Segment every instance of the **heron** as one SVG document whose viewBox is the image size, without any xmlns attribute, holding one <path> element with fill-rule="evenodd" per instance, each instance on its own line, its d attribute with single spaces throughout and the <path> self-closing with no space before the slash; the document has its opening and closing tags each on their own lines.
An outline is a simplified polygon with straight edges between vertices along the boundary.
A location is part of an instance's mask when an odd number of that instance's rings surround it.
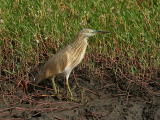
<svg viewBox="0 0 160 120">
<path fill-rule="evenodd" d="M 69 92 L 71 99 L 73 96 L 69 83 L 69 77 L 71 73 L 72 70 L 81 62 L 85 55 L 87 46 L 88 46 L 88 38 L 97 34 L 102 33 L 107 33 L 109 32 L 96 30 L 90 29 L 82 29 L 78 34 L 74 42 L 68 45 L 55 54 L 45 63 L 43 67 L 38 74 L 35 80 L 36 80 L 37 83 L 39 83 L 43 80 L 47 79 L 51 79 L 52 81 L 52 83 L 55 93 L 57 93 L 57 90 L 55 82 L 55 77 L 59 74 L 61 73 L 64 74 L 66 81 L 66 85 Z"/>
</svg>

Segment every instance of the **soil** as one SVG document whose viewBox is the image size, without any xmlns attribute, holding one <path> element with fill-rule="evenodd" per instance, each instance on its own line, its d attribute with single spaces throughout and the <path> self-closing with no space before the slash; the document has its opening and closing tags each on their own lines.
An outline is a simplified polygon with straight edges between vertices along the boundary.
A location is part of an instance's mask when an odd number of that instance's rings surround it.
<svg viewBox="0 0 160 120">
<path fill-rule="evenodd" d="M 9 81 L 5 82 L 5 84 L 1 85 L 1 92 L 0 115 L 0 120 L 160 120 L 160 97 L 141 92 L 137 95 L 138 91 L 136 94 L 130 94 L 136 91 L 129 92 L 125 90 L 123 86 L 126 86 L 121 82 L 116 80 L 109 70 L 110 76 L 104 78 L 100 78 L 98 75 L 94 74 L 94 76 L 83 70 L 73 73 L 70 78 L 70 84 L 75 98 L 72 102 L 69 98 L 64 82 L 64 78 L 61 76 L 56 78 L 56 82 L 59 87 L 59 94 L 56 96 L 54 96 L 50 81 L 46 81 L 42 82 L 39 86 L 35 87 L 34 84 L 30 84 L 30 86 L 28 89 L 27 94 L 23 92 L 22 88 L 18 87 L 19 88 L 13 87 L 15 84 Z M 80 72 L 82 76 L 75 76 L 79 74 Z M 43 88 L 39 87 L 43 85 Z"/>
</svg>

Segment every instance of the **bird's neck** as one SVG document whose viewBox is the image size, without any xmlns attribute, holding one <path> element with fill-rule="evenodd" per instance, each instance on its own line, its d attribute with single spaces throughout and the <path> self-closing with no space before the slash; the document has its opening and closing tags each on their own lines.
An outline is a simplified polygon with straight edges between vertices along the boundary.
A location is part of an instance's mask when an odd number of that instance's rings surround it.
<svg viewBox="0 0 160 120">
<path fill-rule="evenodd" d="M 72 46 L 73 49 L 83 49 L 87 47 L 88 43 L 88 37 L 87 37 L 80 35 L 79 35 L 73 43 Z"/>
<path fill-rule="evenodd" d="M 84 43 L 88 44 L 88 37 L 87 37 L 83 35 L 78 35 L 78 36 L 75 41 L 75 43 L 79 44 L 83 43 L 81 44 L 86 44 Z"/>
</svg>

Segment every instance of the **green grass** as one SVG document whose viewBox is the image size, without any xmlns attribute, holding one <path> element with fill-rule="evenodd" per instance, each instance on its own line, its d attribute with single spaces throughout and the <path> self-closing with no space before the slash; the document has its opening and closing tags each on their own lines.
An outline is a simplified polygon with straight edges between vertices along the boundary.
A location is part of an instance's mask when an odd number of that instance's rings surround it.
<svg viewBox="0 0 160 120">
<path fill-rule="evenodd" d="M 140 2 L 142 0 L 96 0 L 98 1 L 91 0 L 87 0 L 83 1 L 79 0 L 0 0 L 0 37 L 1 57 L 0 55 L 1 68 L 5 69 L 5 71 L 10 71 L 7 73 L 13 73 L 15 74 L 23 68 L 24 64 L 29 66 L 31 64 L 30 68 L 32 68 L 35 62 L 35 57 L 38 53 L 43 58 L 40 51 L 38 44 L 42 45 L 40 49 L 49 53 L 53 53 L 61 48 L 74 40 L 74 37 L 77 32 L 84 28 L 90 28 L 100 30 L 105 30 L 111 33 L 107 35 L 99 35 L 90 39 L 89 41 L 90 45 L 88 52 L 93 53 L 95 48 L 99 53 L 103 54 L 112 59 L 119 58 L 119 64 L 123 66 L 119 68 L 123 71 L 127 70 L 126 71 L 136 76 L 136 75 L 143 74 L 142 69 L 158 68 L 160 63 L 160 54 L 159 50 L 160 46 L 160 4 L 159 0 L 146 1 Z M 44 62 L 45 60 L 40 59 L 39 62 Z M 134 59 L 137 63 L 134 63 Z M 118 66 L 114 69 L 118 69 Z M 12 64 L 14 64 L 15 68 Z"/>
</svg>

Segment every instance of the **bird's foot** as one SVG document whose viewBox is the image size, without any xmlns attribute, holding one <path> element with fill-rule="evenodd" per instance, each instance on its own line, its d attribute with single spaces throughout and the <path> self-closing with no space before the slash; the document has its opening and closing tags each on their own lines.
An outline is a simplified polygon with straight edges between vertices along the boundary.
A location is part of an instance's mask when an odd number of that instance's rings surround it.
<svg viewBox="0 0 160 120">
<path fill-rule="evenodd" d="M 67 98 L 69 101 L 78 102 L 80 101 L 76 98 L 78 97 L 73 96 L 73 94 L 69 92 L 68 94 L 67 92 Z"/>
<path fill-rule="evenodd" d="M 71 96 L 67 99 L 74 102 L 79 102 L 79 100 L 75 97 Z"/>
</svg>

